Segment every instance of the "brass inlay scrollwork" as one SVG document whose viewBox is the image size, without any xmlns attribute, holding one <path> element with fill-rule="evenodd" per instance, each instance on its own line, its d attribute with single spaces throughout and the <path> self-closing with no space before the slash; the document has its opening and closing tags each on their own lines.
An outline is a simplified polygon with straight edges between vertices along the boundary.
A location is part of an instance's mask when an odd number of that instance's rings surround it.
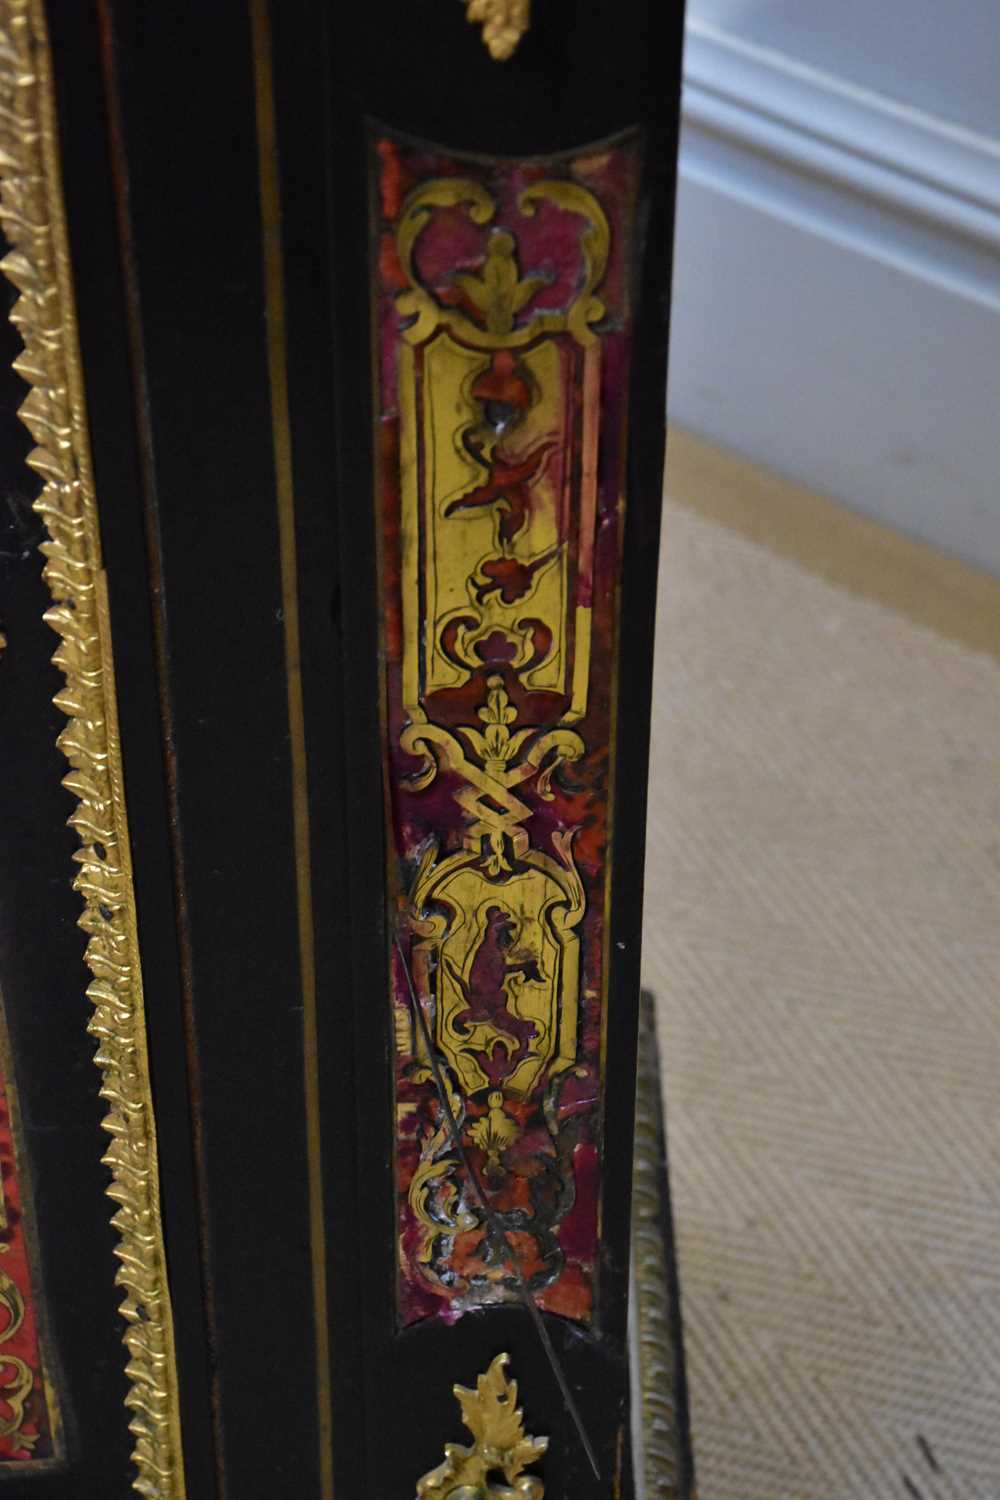
<svg viewBox="0 0 1000 1500">
<path fill-rule="evenodd" d="M 71 767 L 64 783 L 78 800 L 70 821 L 80 837 L 75 887 L 84 899 L 81 926 L 88 935 L 86 958 L 92 977 L 87 992 L 94 1008 L 90 1023 L 108 1111 L 103 1126 L 112 1140 L 103 1159 L 110 1170 L 122 1303 L 126 1327 L 129 1423 L 138 1473 L 134 1487 L 151 1500 L 182 1500 L 184 1493 L 173 1332 L 160 1213 L 157 1156 L 150 1082 L 130 850 L 118 732 L 111 635 L 89 444 L 61 180 L 51 65 L 43 0 L 0 0 L 0 220 L 11 247 L 1 267 L 20 294 L 10 316 L 26 346 L 15 366 L 31 389 L 19 412 L 37 445 L 27 460 L 44 482 L 35 507 L 46 523 L 45 573 L 54 601 L 45 618 L 61 639 L 54 657 L 66 680 L 55 701 L 69 720 L 58 741 Z M 1 1389 L 6 1402 L 14 1402 L 16 1382 Z"/>
<path fill-rule="evenodd" d="M 18 1432 L 24 1417 L 25 1404 L 34 1384 L 34 1375 L 24 1360 L 9 1353 L 0 1347 L 0 1407 L 6 1406 L 8 1415 L 0 1414 L 0 1437 Z M 0 1270 L 0 1308 L 8 1320 L 0 1333 L 0 1346 L 15 1335 L 23 1322 L 25 1309 L 22 1293 L 12 1279 Z M 19 1447 L 30 1450 L 37 1441 L 37 1434 L 19 1432 Z"/>
<path fill-rule="evenodd" d="M 548 1448 L 548 1438 L 525 1435 L 522 1410 L 516 1406 L 517 1384 L 505 1374 L 510 1355 L 501 1352 L 491 1363 L 487 1372 L 478 1377 L 475 1391 L 456 1384 L 453 1389 L 462 1411 L 462 1420 L 474 1438 L 473 1445 L 446 1444 L 444 1462 L 417 1481 L 416 1500 L 537 1500 L 542 1500 L 545 1488 L 541 1478 L 523 1471 L 541 1458 Z M 501 1472 L 506 1482 L 502 1484 L 491 1476 Z"/>
<path fill-rule="evenodd" d="M 462 309 L 440 301 L 422 281 L 415 260 L 418 241 L 436 209 L 462 207 L 473 223 L 484 228 L 494 220 L 496 204 L 484 185 L 468 178 L 439 178 L 415 187 L 404 206 L 396 234 L 398 257 L 411 288 L 396 297 L 400 316 L 412 319 L 402 330 L 402 336 L 409 344 L 421 344 L 441 326 L 453 330 L 467 345 L 484 350 L 525 347 L 539 336 L 568 329 L 582 346 L 594 343 L 597 337 L 591 326 L 604 315 L 604 304 L 595 294 L 604 276 L 610 248 L 610 227 L 604 211 L 594 194 L 582 184 L 562 179 L 546 179 L 524 189 L 517 199 L 520 214 L 531 218 L 543 201 L 580 216 L 585 221 L 580 240 L 584 266 L 583 282 L 567 309 L 553 309 L 530 314 L 523 324 L 515 322 L 516 316 L 548 282 L 540 272 L 521 276 L 516 239 L 508 229 L 494 228 L 490 233 L 485 264 L 480 276 L 458 271 L 451 282 L 462 290 L 479 315 L 478 319 Z"/>
<path fill-rule="evenodd" d="M 573 857 L 574 829 L 552 835 L 558 859 L 532 846 L 521 823 L 531 814 L 528 806 L 512 793 L 515 786 L 534 776 L 540 798 L 551 797 L 549 782 L 558 764 L 582 756 L 584 745 L 574 730 L 510 730 L 516 716 L 499 676 L 487 679 L 487 703 L 479 715 L 487 730 L 460 728 L 476 759 L 470 759 L 454 734 L 440 726 L 423 723 L 408 726 L 401 738 L 405 749 L 426 759 L 412 786 L 425 789 L 437 775 L 438 763 L 461 777 L 453 795 L 468 819 L 463 849 L 439 861 L 436 846 L 428 848 L 410 893 L 414 967 L 420 989 L 425 990 L 432 967 L 437 972 L 436 1043 L 468 1095 L 499 1082 L 514 1095 L 525 1096 L 547 1065 L 552 1075 L 571 1067 L 575 1059 L 579 979 L 579 943 L 575 931 L 585 911 L 585 894 Z M 501 992 L 488 1007 L 475 971 L 486 955 L 502 963 Z M 496 1113 L 492 1126 L 484 1119 L 480 1132 L 494 1168 L 511 1135 Z"/>
<path fill-rule="evenodd" d="M 396 249 L 405 284 L 395 299 L 400 320 L 398 345 L 402 498 L 402 575 L 404 618 L 404 703 L 414 723 L 426 719 L 424 699 L 441 690 L 460 686 L 480 667 L 484 643 L 498 632 L 512 649 L 510 664 L 528 690 L 570 694 L 562 722 L 578 721 L 586 711 L 590 658 L 592 577 L 598 444 L 596 401 L 601 372 L 601 327 L 607 309 L 600 293 L 608 266 L 612 238 L 607 213 L 588 186 L 569 178 L 547 177 L 520 190 L 507 226 L 495 224 L 499 204 L 490 189 L 469 176 L 430 178 L 410 191 L 395 227 Z M 544 209 L 573 228 L 579 251 L 579 272 L 564 287 L 560 306 L 551 305 L 552 269 L 522 267 L 518 226 Z M 481 266 L 432 272 L 440 247 L 440 216 L 460 214 L 485 233 Z M 582 385 L 579 494 L 572 500 L 580 531 L 574 542 L 569 536 L 566 464 L 572 447 L 576 380 Z M 506 413 L 500 428 L 492 421 L 497 409 Z"/>
<path fill-rule="evenodd" d="M 589 822 L 570 802 L 581 794 L 559 770 L 588 757 L 588 744 L 573 726 L 586 720 L 590 693 L 602 364 L 615 276 L 605 289 L 613 247 L 609 214 L 583 175 L 547 163 L 536 172 L 484 179 L 471 168 L 416 180 L 385 230 L 395 241 L 393 290 L 399 426 L 401 661 L 400 791 L 454 799 L 462 818 L 431 819 L 409 885 L 407 922 L 412 980 L 466 1147 L 477 1154 L 484 1182 L 532 1246 L 533 1291 L 556 1283 L 566 1262 L 554 1225 L 570 1211 L 577 1189 L 574 1116 L 541 1119 L 543 1097 L 577 1062 L 580 1044 L 582 946 L 587 897 L 574 846 L 587 850 Z M 420 1155 L 406 1182 L 413 1230 L 406 1243 L 415 1270 L 456 1308 L 510 1299 L 518 1293 L 487 1217 L 463 1188 L 455 1144 L 432 1108 L 404 1126 Z M 407 1089 L 429 1077 L 426 1050 L 413 1026 L 397 1038 Z M 545 816 L 553 802 L 566 810 L 558 818 Z"/>
</svg>

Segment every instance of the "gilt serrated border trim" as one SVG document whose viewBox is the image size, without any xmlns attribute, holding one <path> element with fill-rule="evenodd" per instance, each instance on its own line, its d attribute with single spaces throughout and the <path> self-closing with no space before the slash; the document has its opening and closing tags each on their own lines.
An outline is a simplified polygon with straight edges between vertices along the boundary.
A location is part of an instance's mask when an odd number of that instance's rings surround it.
<svg viewBox="0 0 1000 1500">
<path fill-rule="evenodd" d="M 111 1170 L 118 1260 L 127 1353 L 129 1428 L 134 1437 L 135 1490 L 152 1500 L 183 1500 L 184 1485 L 173 1330 L 160 1211 L 158 1170 L 130 850 L 118 730 L 111 636 L 90 452 L 62 190 L 49 43 L 42 0 L 0 0 L 0 222 L 12 248 L 0 266 L 20 294 L 10 316 L 25 344 L 14 366 L 31 388 L 19 412 L 36 445 L 27 462 L 44 480 L 35 507 L 47 527 L 44 574 L 54 601 L 44 617 L 61 638 L 53 659 L 66 678 L 54 701 L 69 721 L 57 740 L 71 767 L 63 782 L 78 800 L 70 821 L 80 837 L 74 886 L 85 902 L 80 925 L 88 935 L 86 958 L 92 977 L 86 991 L 94 1008 L 87 1028 L 96 1040 L 102 1097 L 109 1106 L 103 1125 L 112 1141 L 102 1160 Z"/>
</svg>

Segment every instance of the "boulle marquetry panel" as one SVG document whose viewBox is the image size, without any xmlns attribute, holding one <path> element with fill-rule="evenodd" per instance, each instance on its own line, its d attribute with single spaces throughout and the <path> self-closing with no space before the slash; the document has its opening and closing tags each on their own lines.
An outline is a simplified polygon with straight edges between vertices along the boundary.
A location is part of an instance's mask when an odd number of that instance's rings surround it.
<svg viewBox="0 0 1000 1500">
<path fill-rule="evenodd" d="M 602 1168 L 601 1114 L 610 848 L 609 793 L 617 757 L 613 713 L 630 333 L 629 306 L 638 153 L 635 138 L 564 157 L 513 163 L 473 161 L 378 134 L 372 145 L 377 168 L 378 452 L 390 839 L 388 869 L 392 915 L 402 908 L 394 967 L 401 1322 L 533 1296 L 539 1309 L 593 1323 Z M 458 1137 L 438 1095 L 445 1085 Z"/>
<path fill-rule="evenodd" d="M 54 1464 L 62 1457 L 58 1393 L 46 1334 L 48 1320 L 40 1271 L 32 1189 L 24 1145 L 14 1066 L 4 1017 L 0 1009 L 0 1257 L 0 1467 L 0 1473 L 11 1472 L 11 1466 Z"/>
</svg>

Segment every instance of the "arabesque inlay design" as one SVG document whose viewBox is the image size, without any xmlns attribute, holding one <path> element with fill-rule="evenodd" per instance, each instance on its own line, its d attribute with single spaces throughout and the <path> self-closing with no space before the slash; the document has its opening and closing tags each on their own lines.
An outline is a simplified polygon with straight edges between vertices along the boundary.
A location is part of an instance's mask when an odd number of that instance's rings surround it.
<svg viewBox="0 0 1000 1500">
<path fill-rule="evenodd" d="M 400 1312 L 403 1323 L 533 1294 L 540 1307 L 585 1321 L 594 1315 L 598 1231 L 608 825 L 629 332 L 627 290 L 636 153 L 628 143 L 563 158 L 513 164 L 475 162 L 383 137 L 376 144 L 379 167 L 378 271 L 379 473 L 391 878 L 397 881 L 393 1003 L 396 1009 Z"/>
</svg>

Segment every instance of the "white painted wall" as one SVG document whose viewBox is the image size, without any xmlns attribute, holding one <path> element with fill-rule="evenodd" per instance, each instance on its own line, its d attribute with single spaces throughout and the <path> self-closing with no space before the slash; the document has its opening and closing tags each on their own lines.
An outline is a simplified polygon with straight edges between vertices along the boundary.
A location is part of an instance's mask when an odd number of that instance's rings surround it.
<svg viewBox="0 0 1000 1500">
<path fill-rule="evenodd" d="M 892 525 L 1000 573 L 1000 9 L 995 0 L 881 0 L 839 0 L 693 0 L 686 59 L 669 404 L 672 418 Z"/>
<path fill-rule="evenodd" d="M 694 24 L 712 26 L 737 39 L 771 49 L 832 76 L 988 136 L 1000 137 L 1000 11 L 995 0 L 839 0 L 834 4 L 817 0 L 689 0 L 689 15 Z"/>
</svg>

